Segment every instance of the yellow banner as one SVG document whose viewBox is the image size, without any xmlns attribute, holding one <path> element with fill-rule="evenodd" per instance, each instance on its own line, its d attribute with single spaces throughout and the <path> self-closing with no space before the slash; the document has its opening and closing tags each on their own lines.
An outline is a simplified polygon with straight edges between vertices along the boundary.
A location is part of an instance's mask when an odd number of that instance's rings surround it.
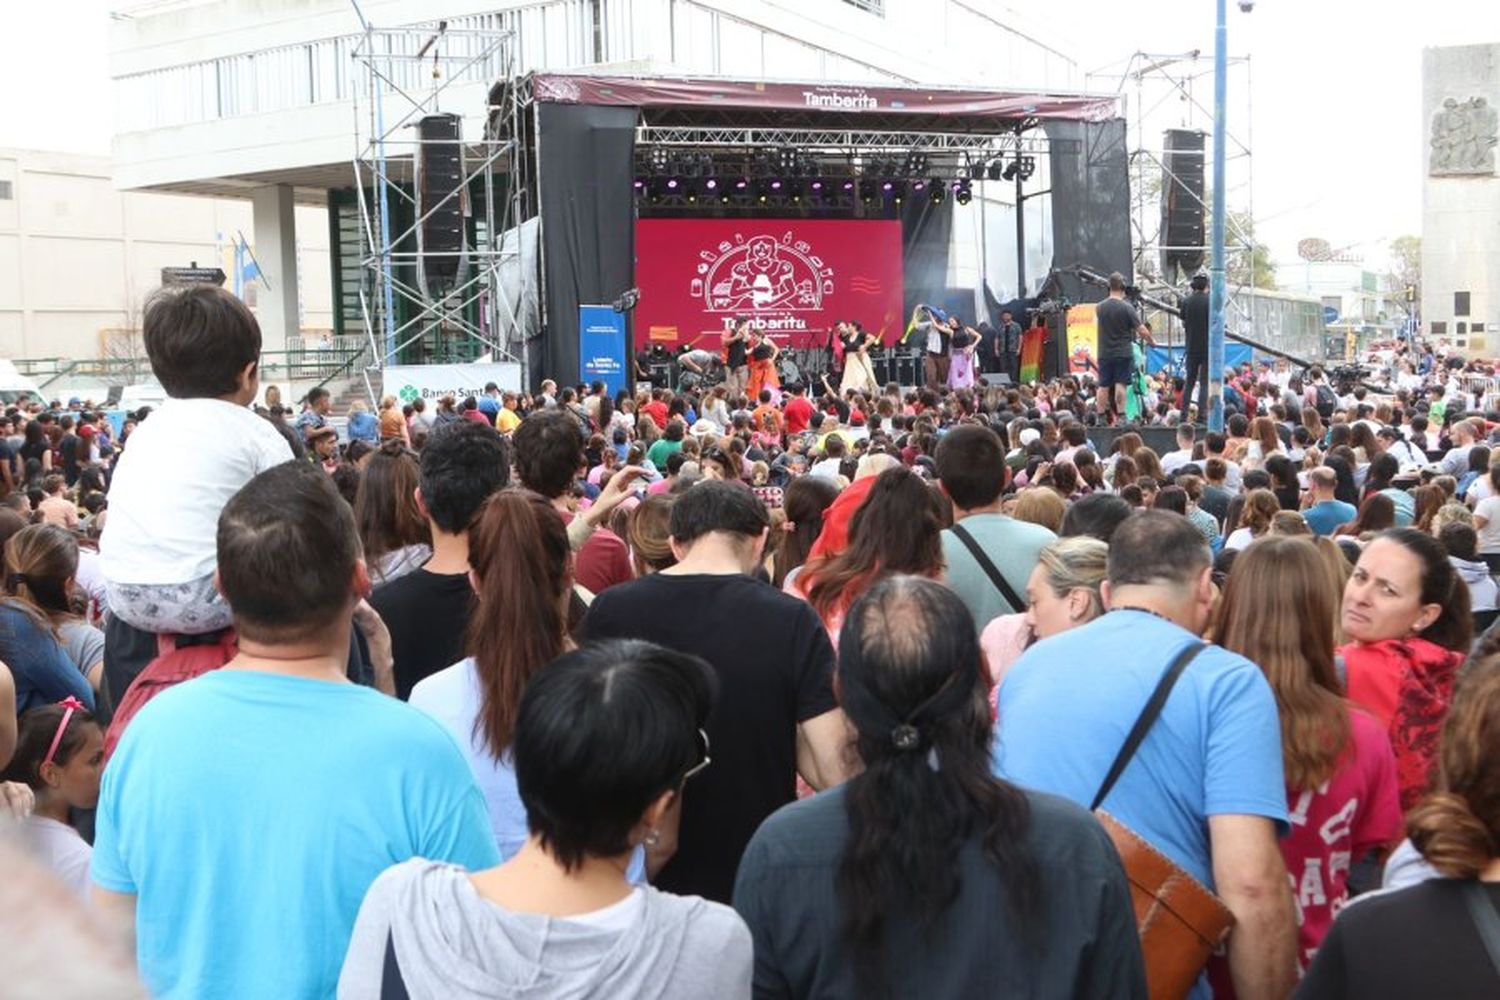
<svg viewBox="0 0 1500 1000">
<path fill-rule="evenodd" d="M 1068 356 L 1068 370 L 1075 374 L 1098 371 L 1098 334 L 1095 304 L 1081 304 L 1069 308 L 1066 319 L 1066 332 Z"/>
</svg>

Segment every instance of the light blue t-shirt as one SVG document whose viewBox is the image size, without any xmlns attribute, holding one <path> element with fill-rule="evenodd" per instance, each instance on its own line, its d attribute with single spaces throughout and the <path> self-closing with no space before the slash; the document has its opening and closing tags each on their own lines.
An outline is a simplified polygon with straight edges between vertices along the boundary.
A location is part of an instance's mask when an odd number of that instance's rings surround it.
<svg viewBox="0 0 1500 1000">
<path fill-rule="evenodd" d="M 137 958 L 142 978 L 154 997 L 290 999 L 332 996 L 364 892 L 384 869 L 418 855 L 478 869 L 499 863 L 479 792 L 453 739 L 428 717 L 395 699 L 363 687 L 260 672 L 219 669 L 160 694 L 133 719 L 103 774 L 92 866 L 92 880 L 106 890 L 136 895 Z"/>
<path fill-rule="evenodd" d="M 1057 539 L 1054 533 L 1044 527 L 996 513 L 965 516 L 959 523 L 976 541 L 1021 601 L 1025 601 L 1026 586 L 1038 562 L 1041 549 Z M 944 580 L 970 611 L 977 632 L 981 632 L 995 617 L 1026 611 L 1025 607 L 1012 607 L 965 545 L 950 528 L 940 534 L 945 564 Z"/>
<path fill-rule="evenodd" d="M 1308 507 L 1303 513 L 1308 525 L 1317 536 L 1331 536 L 1339 526 L 1354 521 L 1358 513 L 1356 506 L 1335 499 L 1322 501 Z"/>
<path fill-rule="evenodd" d="M 412 688 L 409 704 L 430 716 L 447 730 L 462 751 L 485 802 L 494 839 L 502 861 L 507 861 L 519 852 L 529 835 L 526 811 L 520 796 L 512 756 L 508 753 L 497 760 L 489 749 L 481 728 L 476 727 L 483 696 L 474 659 L 470 657 L 425 678 Z M 630 881 L 639 884 L 645 881 L 644 851 L 637 849 L 626 874 Z"/>
<path fill-rule="evenodd" d="M 1259 669 L 1243 657 L 1211 645 L 1193 660 L 1175 685 L 1157 721 L 1101 806 L 1211 888 L 1213 884 L 1207 816 L 1226 814 L 1265 815 L 1285 827 L 1287 809 L 1278 714 L 1272 691 Z M 1142 611 L 1121 610 L 1033 645 L 1013 667 L 999 690 L 995 768 L 999 775 L 1018 784 L 1064 796 L 1088 808 L 1157 682 L 1177 654 L 1195 637 L 1177 625 Z"/>
</svg>

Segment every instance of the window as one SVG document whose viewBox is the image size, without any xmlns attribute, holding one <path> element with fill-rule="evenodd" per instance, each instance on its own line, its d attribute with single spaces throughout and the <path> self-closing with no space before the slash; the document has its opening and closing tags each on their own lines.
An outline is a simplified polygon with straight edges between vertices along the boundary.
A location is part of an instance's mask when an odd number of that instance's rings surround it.
<svg viewBox="0 0 1500 1000">
<path fill-rule="evenodd" d="M 1486 329 L 1485 323 L 1481 322 L 1473 322 L 1470 328 L 1472 333 L 1483 333 Z"/>
<path fill-rule="evenodd" d="M 1468 333 L 1467 324 L 1465 321 L 1458 321 L 1456 324 L 1456 333 L 1460 335 L 1464 335 Z"/>
<path fill-rule="evenodd" d="M 13 200 L 13 182 L 10 180 L 0 180 L 0 200 Z"/>
<path fill-rule="evenodd" d="M 1470 313 L 1470 292 L 1466 291 L 1454 292 L 1454 314 L 1457 316 L 1468 316 Z"/>
<path fill-rule="evenodd" d="M 844 2 L 861 9 L 879 16 L 884 16 L 884 4 L 885 0 L 844 0 Z"/>
<path fill-rule="evenodd" d="M 1434 335 L 1446 335 L 1447 331 L 1447 323 L 1444 321 L 1435 321 L 1431 323 L 1431 333 Z"/>
</svg>

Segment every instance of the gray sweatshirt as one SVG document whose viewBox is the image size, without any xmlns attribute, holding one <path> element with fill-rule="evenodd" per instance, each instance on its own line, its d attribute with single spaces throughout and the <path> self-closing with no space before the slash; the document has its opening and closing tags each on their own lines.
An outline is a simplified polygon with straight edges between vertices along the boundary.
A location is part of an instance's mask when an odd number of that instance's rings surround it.
<svg viewBox="0 0 1500 1000">
<path fill-rule="evenodd" d="M 745 924 L 731 908 L 696 897 L 678 897 L 643 886 L 635 918 L 623 927 L 510 912 L 480 897 L 461 868 L 417 858 L 387 869 L 372 885 L 360 909 L 338 986 L 339 1000 L 379 998 L 389 943 L 411 1000 L 583 1000 L 587 998 L 750 998 L 753 959 L 751 937 Z"/>
</svg>

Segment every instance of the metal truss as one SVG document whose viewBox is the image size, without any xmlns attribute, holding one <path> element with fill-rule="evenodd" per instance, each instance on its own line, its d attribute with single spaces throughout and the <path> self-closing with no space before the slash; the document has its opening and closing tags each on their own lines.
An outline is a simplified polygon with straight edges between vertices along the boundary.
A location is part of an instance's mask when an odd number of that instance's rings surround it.
<svg viewBox="0 0 1500 1000">
<path fill-rule="evenodd" d="M 422 141 L 417 126 L 424 117 L 446 111 L 442 103 L 456 85 L 514 79 L 514 32 L 507 30 L 456 30 L 439 21 L 379 29 L 368 24 L 354 51 L 356 152 L 352 162 L 362 233 L 361 262 L 367 278 L 360 291 L 361 311 L 372 358 L 364 377 L 395 362 L 401 351 L 422 340 L 426 360 L 443 361 L 466 355 L 456 347 L 465 341 L 482 343 L 497 359 L 524 362 L 524 338 L 517 336 L 517 307 L 504 292 L 499 269 L 518 256 L 519 241 L 508 247 L 504 235 L 519 224 L 526 174 L 516 153 L 521 113 L 517 87 L 503 83 L 491 88 L 482 135 L 460 139 L 464 166 L 457 186 L 430 205 L 420 207 L 414 192 Z M 463 248 L 445 252 L 418 249 L 417 232 L 439 211 L 457 199 L 464 207 Z M 456 256 L 468 262 L 451 287 L 435 293 L 414 277 L 425 264 Z M 411 220 L 398 232 L 395 218 Z M 520 341 L 520 356 L 511 347 Z"/>
<path fill-rule="evenodd" d="M 1078 145 L 1077 140 L 1049 140 L 1044 134 L 1022 133 L 985 134 L 920 131 L 846 130 L 762 127 L 701 127 L 642 125 L 637 128 L 636 146 L 666 146 L 684 148 L 754 149 L 792 147 L 805 150 L 836 151 L 847 155 L 922 152 L 979 154 L 989 156 L 1008 154 L 1041 154 L 1064 145 Z"/>
</svg>

